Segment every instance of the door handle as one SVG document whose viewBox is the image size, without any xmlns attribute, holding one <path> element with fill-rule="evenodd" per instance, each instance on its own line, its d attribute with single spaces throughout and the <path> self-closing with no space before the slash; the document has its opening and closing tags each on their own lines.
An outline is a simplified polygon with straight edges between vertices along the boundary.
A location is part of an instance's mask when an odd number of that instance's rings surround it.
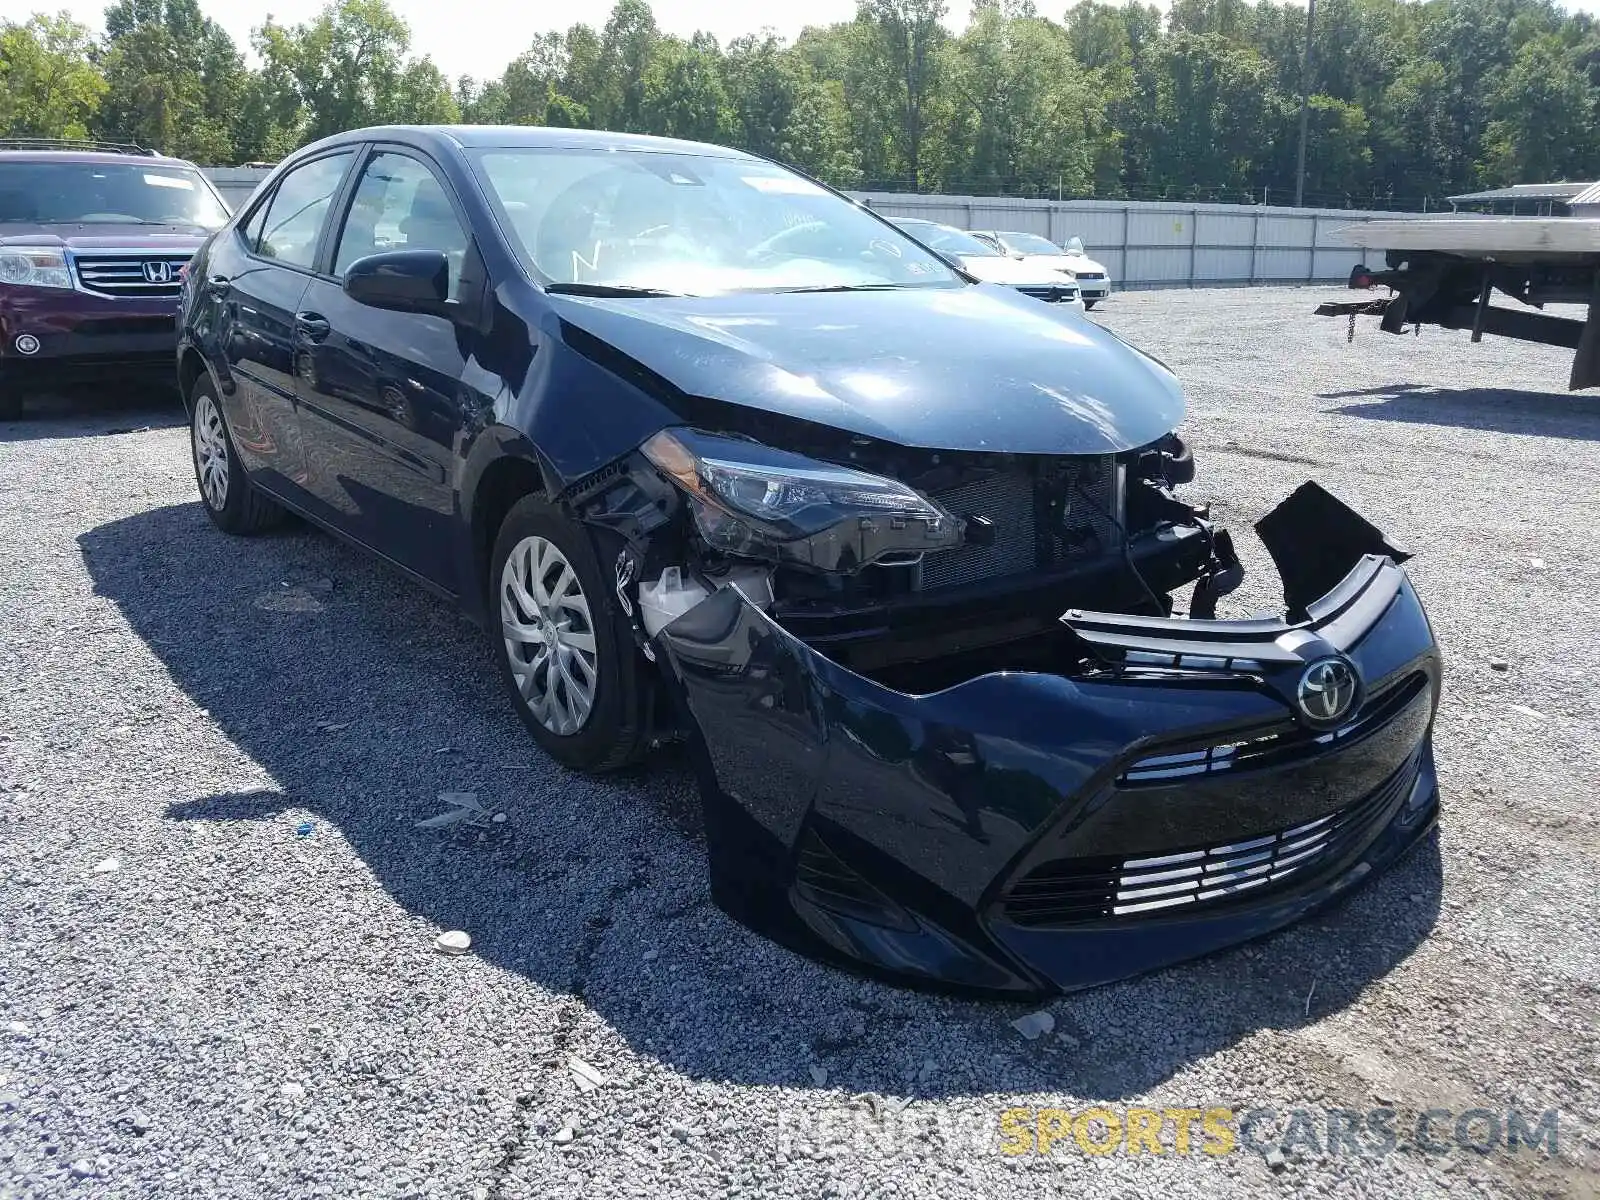
<svg viewBox="0 0 1600 1200">
<path fill-rule="evenodd" d="M 231 281 L 228 277 L 220 275 L 209 278 L 206 284 L 207 290 L 212 296 L 218 299 L 225 299 L 231 287 Z"/>
<path fill-rule="evenodd" d="M 315 343 L 320 342 L 327 338 L 331 332 L 331 326 L 328 320 L 319 314 L 308 312 L 296 313 L 295 320 L 296 331 L 306 340 Z"/>
</svg>

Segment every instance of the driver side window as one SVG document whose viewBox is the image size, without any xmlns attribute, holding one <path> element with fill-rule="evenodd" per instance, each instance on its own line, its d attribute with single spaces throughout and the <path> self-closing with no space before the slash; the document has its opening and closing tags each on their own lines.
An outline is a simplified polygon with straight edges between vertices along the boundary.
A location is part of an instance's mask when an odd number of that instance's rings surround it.
<svg viewBox="0 0 1600 1200">
<path fill-rule="evenodd" d="M 348 152 L 313 160 L 288 172 L 279 182 L 273 195 L 263 206 L 264 217 L 259 238 L 254 248 L 260 256 L 301 268 L 312 267 L 323 222 L 351 158 Z"/>
<path fill-rule="evenodd" d="M 450 300 L 459 300 L 462 267 L 470 240 L 441 184 L 427 167 L 415 158 L 392 152 L 379 152 L 369 160 L 358 183 L 338 242 L 332 273 L 341 279 L 352 263 L 368 255 L 400 250 L 435 250 L 445 253 L 450 265 Z"/>
</svg>

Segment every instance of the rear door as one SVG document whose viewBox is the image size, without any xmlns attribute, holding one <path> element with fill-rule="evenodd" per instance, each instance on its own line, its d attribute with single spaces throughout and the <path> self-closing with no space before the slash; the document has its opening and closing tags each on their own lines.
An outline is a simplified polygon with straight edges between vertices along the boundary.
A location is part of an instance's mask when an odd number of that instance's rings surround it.
<svg viewBox="0 0 1600 1200">
<path fill-rule="evenodd" d="M 469 335 L 462 322 L 442 316 L 380 310 L 355 302 L 341 289 L 344 272 L 358 259 L 391 250 L 439 250 L 450 260 L 451 299 L 469 309 L 483 283 L 483 270 L 455 198 L 434 166 L 409 148 L 378 145 L 369 152 L 330 240 L 327 269 L 311 282 L 300 303 L 302 350 L 308 367 L 299 380 L 303 430 L 315 472 L 310 484 L 320 502 L 362 541 L 411 572 L 446 590 L 456 592 L 453 530 L 455 519 L 453 458 L 458 434 L 485 399 L 462 386 Z"/>
<path fill-rule="evenodd" d="M 290 501 L 304 502 L 308 469 L 301 445 L 297 411 L 297 373 L 300 369 L 295 322 L 334 198 L 356 157 L 353 148 L 311 160 L 287 172 L 209 259 L 206 279 L 198 283 L 218 299 L 216 338 L 237 387 L 221 399 L 237 449 L 248 470 Z"/>
</svg>

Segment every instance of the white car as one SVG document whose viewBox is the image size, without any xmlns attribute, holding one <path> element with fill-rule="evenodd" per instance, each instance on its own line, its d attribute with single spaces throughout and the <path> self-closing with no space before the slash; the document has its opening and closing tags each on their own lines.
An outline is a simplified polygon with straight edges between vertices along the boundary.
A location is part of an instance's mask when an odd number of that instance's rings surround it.
<svg viewBox="0 0 1600 1200">
<path fill-rule="evenodd" d="M 1077 281 L 1086 307 L 1090 308 L 1110 295 L 1111 281 L 1109 273 L 1104 265 L 1088 257 L 1081 239 L 1073 236 L 1064 249 L 1040 235 L 1009 231 L 979 231 L 972 235 L 1022 263 L 1070 273 Z"/>
<path fill-rule="evenodd" d="M 909 235 L 981 281 L 1009 286 L 1032 297 L 1082 313 L 1086 307 L 1075 280 L 1064 278 L 1059 271 L 1017 260 L 970 234 L 950 226 L 916 218 L 892 218 L 893 223 Z"/>
</svg>

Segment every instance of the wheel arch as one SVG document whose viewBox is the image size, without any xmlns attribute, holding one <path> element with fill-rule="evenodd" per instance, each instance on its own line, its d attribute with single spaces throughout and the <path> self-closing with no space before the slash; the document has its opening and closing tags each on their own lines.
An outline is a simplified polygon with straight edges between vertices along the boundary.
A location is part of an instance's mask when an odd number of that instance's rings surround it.
<svg viewBox="0 0 1600 1200">
<path fill-rule="evenodd" d="M 469 533 L 471 575 L 464 590 L 472 609 L 486 603 L 489 590 L 488 572 L 496 536 L 508 512 L 523 497 L 534 494 L 551 499 L 558 489 L 552 486 L 550 474 L 536 456 L 522 453 L 507 453 L 491 459 L 477 472 L 469 495 L 462 496 L 467 505 L 464 514 Z"/>
<path fill-rule="evenodd" d="M 198 379 L 208 371 L 204 357 L 197 348 L 191 345 L 185 345 L 180 352 L 177 369 L 178 373 L 180 396 L 186 412 L 192 414 L 191 394 Z"/>
</svg>

